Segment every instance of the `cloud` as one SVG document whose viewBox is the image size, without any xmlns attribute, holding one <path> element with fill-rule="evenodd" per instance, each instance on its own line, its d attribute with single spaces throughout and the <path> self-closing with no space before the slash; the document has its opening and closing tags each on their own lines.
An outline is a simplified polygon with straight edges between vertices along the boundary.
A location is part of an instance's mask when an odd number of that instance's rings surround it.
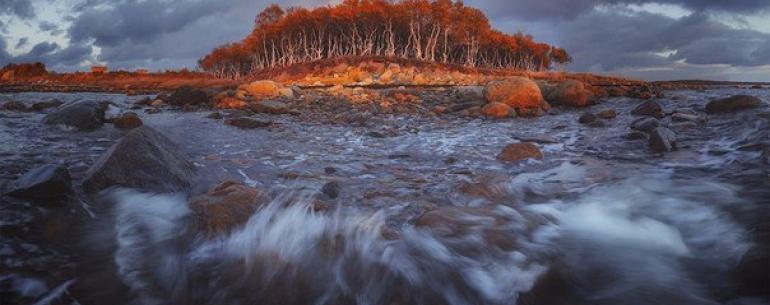
<svg viewBox="0 0 770 305">
<path fill-rule="evenodd" d="M 15 46 L 15 49 L 18 49 L 23 47 L 27 45 L 29 41 L 28 37 L 23 37 L 21 38 L 20 38 Z"/>
<path fill-rule="evenodd" d="M 33 8 L 30 0 L 0 0 L 0 16 L 5 15 L 11 15 L 20 17 L 26 19 L 32 18 L 35 16 L 35 12 Z"/>
</svg>

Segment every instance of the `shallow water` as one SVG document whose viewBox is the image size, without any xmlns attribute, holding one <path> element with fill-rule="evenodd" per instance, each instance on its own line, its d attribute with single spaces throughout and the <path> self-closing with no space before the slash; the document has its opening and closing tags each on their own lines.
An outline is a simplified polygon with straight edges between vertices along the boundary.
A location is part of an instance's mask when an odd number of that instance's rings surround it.
<svg viewBox="0 0 770 305">
<path fill-rule="evenodd" d="M 770 111 L 769 91 L 725 88 L 701 92 L 685 91 L 670 92 L 660 101 L 666 109 L 693 108 L 700 112 L 709 99 L 739 93 L 758 95 L 766 102 L 762 108 L 731 115 L 709 116 L 707 121 L 692 127 L 671 126 L 678 134 L 680 150 L 662 155 L 649 151 L 646 142 L 623 139 L 633 118 L 629 113 L 639 101 L 624 98 L 612 99 L 589 110 L 616 109 L 620 115 L 599 129 L 576 124 L 582 111 L 566 110 L 540 118 L 495 121 L 447 116 L 426 118 L 403 115 L 371 118 L 361 127 L 284 116 L 257 116 L 278 123 L 265 130 L 240 130 L 205 117 L 207 112 L 164 111 L 158 114 L 139 113 L 143 121 L 178 142 L 199 170 L 199 178 L 191 192 L 197 194 L 224 180 L 238 180 L 270 191 L 274 202 L 256 212 L 243 227 L 212 239 L 193 231 L 185 194 L 146 194 L 139 190 L 119 190 L 98 201 L 83 200 L 66 208 L 51 208 L 3 197 L 0 211 L 2 235 L 0 250 L 0 293 L 17 304 L 51 300 L 61 303 L 217 304 L 769 304 L 766 276 L 770 231 L 766 217 L 770 211 L 770 178 L 767 165 L 751 144 L 770 143 L 768 120 L 756 115 Z M 91 163 L 123 134 L 109 125 L 92 132 L 76 132 L 39 124 L 44 114 L 2 112 L 0 179 L 7 182 L 35 166 L 55 162 L 67 164 L 77 182 Z M 546 159 L 509 165 L 494 158 L 506 144 L 537 136 L 556 143 L 539 143 Z M 137 98 L 120 95 L 23 93 L 0 95 L 0 100 L 11 99 L 28 102 L 55 97 L 66 102 L 82 99 L 112 100 L 114 114 L 125 110 Z M 425 227 L 416 217 L 436 207 L 445 212 L 445 219 Z M 340 196 L 334 199 L 317 196 L 322 186 L 332 180 L 341 184 Z M 332 212 L 316 212 L 309 206 L 319 197 L 332 207 Z M 370 130 L 394 135 L 386 139 L 366 136 Z M 481 188 L 487 196 L 473 195 Z"/>
</svg>

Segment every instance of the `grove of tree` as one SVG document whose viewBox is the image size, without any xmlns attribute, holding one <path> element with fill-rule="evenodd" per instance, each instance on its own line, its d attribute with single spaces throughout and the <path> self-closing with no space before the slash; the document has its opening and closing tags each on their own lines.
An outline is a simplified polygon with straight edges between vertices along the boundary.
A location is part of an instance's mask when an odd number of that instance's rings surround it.
<svg viewBox="0 0 770 305">
<path fill-rule="evenodd" d="M 509 35 L 492 28 L 488 19 L 480 10 L 465 6 L 461 1 L 441 0 L 406 0 L 398 1 L 376 0 L 345 0 L 341 4 L 310 9 L 299 7 L 293 7 L 285 10 L 275 4 L 268 7 L 257 15 L 253 31 L 241 41 L 220 46 L 198 61 L 203 70 L 224 78 L 239 78 L 260 70 L 341 57 L 372 57 L 403 58 L 489 69 L 504 69 L 541 71 L 551 69 L 553 65 L 570 63 L 571 58 L 564 49 L 535 41 L 531 36 L 520 33 Z"/>
</svg>

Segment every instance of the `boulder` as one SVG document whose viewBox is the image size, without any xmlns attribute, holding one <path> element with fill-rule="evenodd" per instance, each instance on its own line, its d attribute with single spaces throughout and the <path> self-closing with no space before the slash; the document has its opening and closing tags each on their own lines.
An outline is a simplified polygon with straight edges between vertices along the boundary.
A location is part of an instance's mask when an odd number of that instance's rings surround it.
<svg viewBox="0 0 770 305">
<path fill-rule="evenodd" d="M 6 195 L 16 197 L 42 201 L 49 203 L 57 203 L 68 197 L 72 193 L 71 176 L 65 165 L 46 165 L 31 170 L 23 175 L 12 183 L 10 190 Z"/>
<path fill-rule="evenodd" d="M 664 111 L 662 106 L 658 102 L 650 100 L 651 101 L 646 101 L 635 108 L 632 112 L 632 114 L 636 115 L 651 116 L 659 119 L 664 117 Z"/>
<path fill-rule="evenodd" d="M 654 118 L 648 117 L 644 118 L 641 118 L 636 120 L 631 123 L 631 127 L 632 129 L 640 131 L 649 133 L 651 132 L 656 128 L 660 126 L 660 121 Z"/>
<path fill-rule="evenodd" d="M 182 106 L 191 105 L 202 106 L 209 105 L 209 96 L 205 91 L 188 86 L 182 86 L 175 91 L 166 101 L 170 105 L 181 107 Z M 153 102 L 153 107 L 155 104 Z"/>
<path fill-rule="evenodd" d="M 100 157 L 87 171 L 83 184 L 84 190 L 88 193 L 94 193 L 115 186 L 140 189 L 146 191 L 169 193 L 183 190 L 189 187 L 196 172 L 195 166 L 184 157 L 178 146 L 171 142 L 166 136 L 146 126 L 142 126 L 134 129 L 129 132 Z"/>
<path fill-rule="evenodd" d="M 743 95 L 736 95 L 731 97 L 710 101 L 706 106 L 706 112 L 710 114 L 715 114 L 736 112 L 742 110 L 755 108 L 760 106 L 762 102 L 759 98 L 753 96 Z"/>
<path fill-rule="evenodd" d="M 510 162 L 517 162 L 529 159 L 534 159 L 539 160 L 543 159 L 543 154 L 540 150 L 535 144 L 531 143 L 514 143 L 506 146 L 503 150 L 497 157 L 498 160 Z"/>
<path fill-rule="evenodd" d="M 49 108 L 53 108 L 58 107 L 64 104 L 62 101 L 57 100 L 52 100 L 33 103 L 31 107 L 33 111 L 41 111 L 45 110 Z"/>
<path fill-rule="evenodd" d="M 206 116 L 206 118 L 218 120 L 223 118 L 222 114 L 219 112 L 212 112 Z"/>
<path fill-rule="evenodd" d="M 625 139 L 630 140 L 637 140 L 648 139 L 649 136 L 645 133 L 640 131 L 634 130 L 630 131 L 624 136 Z"/>
<path fill-rule="evenodd" d="M 0 106 L 0 109 L 10 111 L 28 111 L 29 109 L 24 103 L 17 101 L 7 101 Z"/>
<path fill-rule="evenodd" d="M 594 123 L 597 119 L 597 118 L 594 114 L 590 113 L 583 113 L 579 118 L 579 123 L 584 124 L 589 124 Z"/>
<path fill-rule="evenodd" d="M 81 130 L 92 130 L 101 127 L 105 121 L 105 113 L 109 106 L 107 102 L 85 101 L 82 101 L 62 106 L 58 108 L 53 112 L 45 116 L 42 123 L 49 125 L 63 125 Z"/>
<path fill-rule="evenodd" d="M 668 128 L 662 127 L 656 127 L 652 132 L 650 136 L 649 144 L 650 148 L 656 151 L 662 152 L 676 150 L 676 134 Z"/>
<path fill-rule="evenodd" d="M 474 239 L 481 238 L 483 244 L 494 247 L 504 251 L 510 251 L 515 249 L 517 244 L 517 238 L 510 238 L 515 234 L 511 229 L 511 224 L 514 220 L 501 209 L 497 209 L 493 206 L 483 207 L 466 207 L 446 206 L 425 212 L 415 220 L 415 229 L 430 231 L 434 236 L 456 238 L 470 238 Z"/>
<path fill-rule="evenodd" d="M 257 113 L 278 114 L 282 114 L 291 113 L 288 105 L 282 102 L 270 100 L 262 100 L 250 105 L 250 109 Z"/>
<path fill-rule="evenodd" d="M 502 103 L 514 108 L 518 113 L 537 114 L 539 113 L 533 109 L 541 110 L 544 99 L 538 86 L 535 82 L 529 79 L 521 77 L 512 77 L 507 79 L 490 82 L 486 87 L 483 94 L 489 103 Z"/>
<path fill-rule="evenodd" d="M 284 87 L 280 84 L 273 81 L 267 80 L 261 80 L 239 86 L 238 90 L 244 92 L 250 96 L 255 98 L 270 97 L 274 97 L 279 96 L 283 93 L 281 91 Z"/>
<path fill-rule="evenodd" d="M 205 194 L 193 197 L 189 200 L 188 205 L 194 217 L 194 221 L 198 229 L 208 236 L 212 236 L 220 234 L 226 234 L 238 227 L 244 225 L 258 208 L 270 202 L 270 198 L 266 192 L 260 189 L 247 186 L 239 182 L 226 181 L 216 186 Z"/>
<path fill-rule="evenodd" d="M 242 129 L 251 129 L 262 128 L 267 127 L 272 125 L 272 122 L 252 119 L 248 118 L 232 118 L 234 119 L 229 119 L 225 121 L 226 124 L 232 126 Z"/>
<path fill-rule="evenodd" d="M 133 129 L 139 127 L 143 125 L 142 121 L 136 113 L 132 112 L 125 112 L 120 117 L 113 119 L 113 124 L 116 128 L 123 129 Z"/>
<path fill-rule="evenodd" d="M 215 102 L 215 108 L 220 109 L 244 109 L 248 107 L 248 103 L 246 101 L 233 97 L 223 97 Z"/>
<path fill-rule="evenodd" d="M 506 118 L 510 117 L 515 116 L 516 112 L 508 105 L 503 103 L 494 102 L 486 105 L 482 108 L 482 113 L 488 117 L 499 118 Z"/>
<path fill-rule="evenodd" d="M 617 116 L 617 111 L 614 109 L 605 109 L 607 110 L 603 110 L 597 113 L 596 116 L 602 119 L 607 119 L 607 120 L 616 118 Z"/>
<path fill-rule="evenodd" d="M 584 84 L 582 82 L 574 80 L 568 80 L 563 82 L 556 87 L 552 89 L 546 100 L 553 104 L 577 107 L 584 107 L 592 104 L 590 98 L 592 94 L 590 90 L 586 89 Z"/>
<path fill-rule="evenodd" d="M 335 181 L 331 181 L 323 185 L 322 189 L 321 187 L 321 192 L 327 196 L 332 199 L 334 199 L 338 197 L 340 192 L 340 187 L 339 183 Z"/>
</svg>

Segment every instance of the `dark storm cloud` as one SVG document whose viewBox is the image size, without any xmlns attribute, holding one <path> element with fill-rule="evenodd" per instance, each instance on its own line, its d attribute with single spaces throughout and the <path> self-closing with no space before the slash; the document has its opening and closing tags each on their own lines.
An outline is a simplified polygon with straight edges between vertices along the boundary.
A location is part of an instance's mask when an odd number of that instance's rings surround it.
<svg viewBox="0 0 770 305">
<path fill-rule="evenodd" d="M 31 4 L 31 0 L 0 0 L 0 15 L 12 15 L 17 16 L 23 18 L 34 18 L 35 14 L 34 10 Z"/>
<path fill-rule="evenodd" d="M 766 0 L 467 0 L 467 4 L 484 9 L 492 18 L 516 18 L 530 20 L 536 20 L 542 18 L 572 19 L 599 6 L 606 5 L 619 5 L 634 4 L 638 5 L 652 3 L 678 5 L 688 9 L 699 11 L 715 11 L 731 13 L 756 13 L 770 10 L 770 1 Z"/>
<path fill-rule="evenodd" d="M 60 47 L 55 43 L 46 42 L 42 42 L 37 44 L 31 49 L 27 55 L 33 57 L 40 57 L 51 54 L 53 52 Z"/>
<path fill-rule="evenodd" d="M 49 32 L 58 30 L 59 28 L 57 25 L 51 22 L 47 21 L 43 21 L 39 23 L 38 26 L 41 31 Z"/>
<path fill-rule="evenodd" d="M 21 48 L 27 45 L 29 40 L 27 37 L 23 37 L 21 38 L 20 38 L 15 46 L 16 50 L 17 49 Z"/>
</svg>

